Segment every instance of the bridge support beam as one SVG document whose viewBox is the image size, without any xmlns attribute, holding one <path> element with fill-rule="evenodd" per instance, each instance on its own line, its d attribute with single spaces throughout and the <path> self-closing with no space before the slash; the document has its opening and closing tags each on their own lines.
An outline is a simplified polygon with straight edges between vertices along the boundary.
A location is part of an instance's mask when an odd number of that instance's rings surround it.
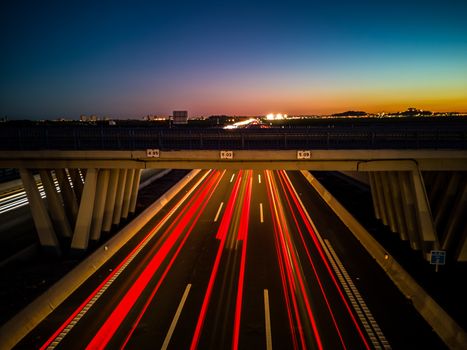
<svg viewBox="0 0 467 350">
<path fill-rule="evenodd" d="M 388 226 L 392 232 L 397 232 L 396 223 L 394 204 L 390 186 L 390 182 L 388 176 L 388 172 L 380 172 L 381 180 L 383 189 L 385 202 L 385 207 L 387 215 Z"/>
<path fill-rule="evenodd" d="M 123 197 L 122 212 L 121 216 L 123 219 L 127 219 L 128 217 L 130 205 L 131 197 L 133 186 L 135 171 L 135 169 L 128 169 L 127 172 Z"/>
<path fill-rule="evenodd" d="M 402 240 L 409 240 L 410 244 L 413 249 L 421 249 L 425 255 L 425 258 L 429 259 L 430 250 L 439 248 L 438 240 L 423 177 L 418 169 L 414 169 L 410 171 L 376 171 L 370 172 L 370 183 L 374 209 L 376 217 L 382 221 L 384 225 L 388 226 L 392 232 L 397 232 Z"/>
<path fill-rule="evenodd" d="M 112 223 L 116 225 L 120 223 L 122 213 L 122 209 L 124 196 L 125 187 L 127 175 L 127 169 L 121 169 L 119 175 L 116 196 Z"/>
<path fill-rule="evenodd" d="M 106 232 L 110 232 L 112 225 L 113 216 L 116 197 L 118 184 L 119 183 L 120 169 L 111 169 L 110 174 L 109 182 L 105 204 L 102 231 Z"/>
<path fill-rule="evenodd" d="M 116 169 L 103 168 L 77 169 L 58 168 L 54 170 L 59 186 L 60 192 L 55 184 L 52 170 L 43 168 L 39 170 L 47 201 L 41 199 L 39 189 L 32 174 L 32 170 L 23 168 L 20 172 L 31 207 L 36 228 L 42 247 L 52 247 L 59 255 L 60 251 L 60 243 L 68 243 L 68 240 L 58 241 L 55 233 L 60 233 L 63 237 L 71 238 L 71 249 L 75 251 L 83 251 L 87 249 L 90 240 L 96 241 L 100 240 L 102 232 L 109 232 L 113 224 L 118 225 L 122 218 L 127 219 L 130 213 L 135 213 L 141 175 L 141 169 L 130 168 Z M 82 186 L 82 192 L 74 190 Z M 80 181 L 84 173 L 85 182 Z M 77 199 L 78 194 L 81 199 Z"/>
<path fill-rule="evenodd" d="M 402 204 L 403 208 L 404 220 L 406 224 L 406 230 L 409 242 L 412 249 L 417 250 L 421 250 L 421 245 L 420 238 L 418 234 L 418 226 L 416 218 L 416 211 L 414 199 L 414 195 L 409 180 L 407 172 L 399 171 L 397 174 L 399 186 L 401 192 Z"/>
<path fill-rule="evenodd" d="M 456 252 L 457 257 L 457 261 L 463 262 L 467 262 L 467 226 L 464 226 L 464 231 L 463 229 L 462 235 L 460 239 L 460 242 L 457 253 Z"/>
<path fill-rule="evenodd" d="M 378 195 L 378 192 L 376 188 L 375 172 L 370 172 L 368 178 L 369 176 L 369 181 L 372 198 L 373 205 L 375 216 L 377 219 L 381 220 L 381 213 L 382 209 L 380 206 L 381 200 Z"/>
<path fill-rule="evenodd" d="M 133 182 L 132 187 L 132 189 L 130 201 L 130 205 L 129 212 L 133 214 L 135 213 L 137 200 L 139 189 L 140 182 L 141 178 L 141 174 L 142 170 L 140 169 L 135 169 L 135 173 Z"/>
<path fill-rule="evenodd" d="M 429 203 L 423 179 L 420 171 L 416 170 L 410 172 L 413 188 L 414 188 L 415 200 L 417 211 L 417 217 L 420 229 L 421 239 L 424 244 L 422 248 L 424 251 L 426 259 L 430 259 L 430 250 L 435 249 L 439 249 L 439 246 Z"/>
<path fill-rule="evenodd" d="M 73 227 L 76 221 L 77 216 L 79 207 L 78 206 L 78 202 L 75 194 L 71 186 L 66 169 L 60 168 L 59 169 L 55 169 L 55 173 L 59 184 L 61 194 L 63 199 L 65 210 L 71 225 Z"/>
<path fill-rule="evenodd" d="M 103 221 L 104 217 L 105 203 L 107 195 L 107 192 L 109 185 L 110 170 L 106 169 L 101 169 L 98 174 L 94 207 L 92 218 L 90 239 L 96 241 L 100 239 L 102 228 Z"/>
<path fill-rule="evenodd" d="M 33 218 L 41 246 L 57 255 L 61 254 L 58 240 L 49 215 L 44 202 L 41 197 L 39 190 L 31 170 L 23 168 L 20 170 L 20 174 L 23 184 L 30 206 Z"/>
<path fill-rule="evenodd" d="M 380 208 L 380 218 L 382 221 L 384 225 L 388 225 L 388 221 L 387 217 L 388 217 L 386 205 L 385 194 L 383 190 L 383 185 L 381 176 L 380 172 L 374 172 L 376 199 L 379 203 L 378 207 Z"/>
<path fill-rule="evenodd" d="M 449 216 L 449 213 L 452 209 L 448 203 L 454 203 L 456 198 L 459 187 L 459 183 L 461 179 L 460 174 L 456 172 L 444 176 L 445 181 L 443 194 L 441 195 L 436 203 L 436 209 L 434 216 L 435 227 L 439 230 L 440 234 L 440 241 L 442 242 L 442 246 L 447 246 L 443 242 L 445 238 L 443 227 L 449 224 L 448 220 Z"/>
<path fill-rule="evenodd" d="M 465 215 L 467 212 L 467 182 L 464 181 L 458 192 L 456 197 L 453 201 L 453 208 L 451 212 L 450 219 L 446 225 L 445 231 L 443 233 L 442 249 L 447 250 L 451 248 L 455 248 L 455 242 L 460 240 L 461 244 L 456 254 L 459 261 L 467 261 L 466 252 L 462 253 L 463 249 L 465 249 L 467 232 L 467 225 L 465 225 Z M 458 231 L 458 237 L 455 236 Z"/>
<path fill-rule="evenodd" d="M 79 202 L 80 202 L 83 189 L 83 182 L 81 176 L 80 170 L 78 169 L 71 169 L 69 168 L 68 170 L 73 188 L 73 190 L 78 201 Z"/>
<path fill-rule="evenodd" d="M 72 249 L 77 250 L 86 250 L 88 246 L 94 203 L 97 179 L 97 169 L 89 169 L 86 173 L 86 177 L 79 209 L 71 246 Z"/>
<path fill-rule="evenodd" d="M 65 237 L 72 237 L 72 232 L 71 227 L 67 218 L 65 212 L 64 206 L 62 205 L 62 201 L 59 194 L 56 189 L 52 175 L 50 170 L 40 170 L 39 172 L 40 176 L 46 196 L 49 210 L 56 230 L 59 234 Z"/>
<path fill-rule="evenodd" d="M 403 206 L 399 184 L 397 172 L 388 172 L 387 176 L 389 181 L 391 197 L 392 197 L 394 212 L 395 210 L 396 228 L 396 232 L 398 232 L 401 240 L 408 240 L 407 234 L 407 230 L 405 221 L 405 217 L 403 209 Z"/>
</svg>

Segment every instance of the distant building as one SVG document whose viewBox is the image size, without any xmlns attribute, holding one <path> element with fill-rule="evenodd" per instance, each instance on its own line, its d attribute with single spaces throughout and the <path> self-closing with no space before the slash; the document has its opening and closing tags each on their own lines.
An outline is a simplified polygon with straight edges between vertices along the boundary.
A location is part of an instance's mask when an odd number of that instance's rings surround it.
<svg viewBox="0 0 467 350">
<path fill-rule="evenodd" d="M 176 124 L 187 124 L 188 122 L 188 112 L 186 111 L 173 111 L 173 123 Z"/>
<path fill-rule="evenodd" d="M 171 119 L 167 116 L 163 115 L 148 115 L 144 117 L 143 116 L 143 120 L 150 121 L 165 121 Z"/>
<path fill-rule="evenodd" d="M 81 115 L 80 117 L 80 121 L 83 122 L 94 122 L 99 120 L 99 117 L 96 115 L 86 116 L 88 115 Z"/>
</svg>

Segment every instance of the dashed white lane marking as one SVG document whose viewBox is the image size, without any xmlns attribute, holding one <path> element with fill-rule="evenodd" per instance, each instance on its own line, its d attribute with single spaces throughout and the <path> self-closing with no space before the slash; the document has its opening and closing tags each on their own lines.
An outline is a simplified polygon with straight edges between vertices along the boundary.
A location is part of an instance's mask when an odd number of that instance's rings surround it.
<svg viewBox="0 0 467 350">
<path fill-rule="evenodd" d="M 258 174 L 258 181 L 261 185 L 261 174 Z"/>
<path fill-rule="evenodd" d="M 232 183 L 235 176 L 235 174 L 236 173 L 232 174 L 230 181 L 230 183 Z"/>
<path fill-rule="evenodd" d="M 264 297 L 265 317 L 265 321 L 266 341 L 266 349 L 268 350 L 272 350 L 272 344 L 271 323 L 270 318 L 269 299 L 268 290 L 264 288 Z"/>
<path fill-rule="evenodd" d="M 261 202 L 260 205 L 260 222 L 262 223 L 264 222 L 263 211 L 263 206 Z"/>
<path fill-rule="evenodd" d="M 218 219 L 222 208 L 224 203 L 225 202 L 221 202 L 216 215 L 214 219 L 214 222 L 217 222 Z"/>
<path fill-rule="evenodd" d="M 177 309 L 165 339 L 163 344 L 161 348 L 161 350 L 165 350 L 167 349 L 173 333 L 177 324 L 179 318 L 192 285 L 188 284 L 185 290 L 179 305 Z"/>
</svg>

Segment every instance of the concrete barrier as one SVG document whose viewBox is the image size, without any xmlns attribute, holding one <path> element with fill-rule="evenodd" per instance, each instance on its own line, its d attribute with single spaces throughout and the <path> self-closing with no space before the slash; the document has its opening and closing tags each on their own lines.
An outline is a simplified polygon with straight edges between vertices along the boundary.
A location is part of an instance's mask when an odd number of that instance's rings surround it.
<svg viewBox="0 0 467 350">
<path fill-rule="evenodd" d="M 145 225 L 147 224 L 152 217 L 164 207 L 191 179 L 198 174 L 200 170 L 193 170 L 175 185 L 160 198 L 112 238 L 104 244 L 44 293 L 0 328 L 0 350 L 12 348 L 68 297 L 105 263 Z"/>
<path fill-rule="evenodd" d="M 367 251 L 385 271 L 389 277 L 403 294 L 409 299 L 420 314 L 450 349 L 466 349 L 467 337 L 466 333 L 445 311 L 403 268 L 394 258 L 387 253 L 384 249 L 356 219 L 331 195 L 321 183 L 306 170 L 301 172 L 313 187 L 348 228 Z"/>
</svg>

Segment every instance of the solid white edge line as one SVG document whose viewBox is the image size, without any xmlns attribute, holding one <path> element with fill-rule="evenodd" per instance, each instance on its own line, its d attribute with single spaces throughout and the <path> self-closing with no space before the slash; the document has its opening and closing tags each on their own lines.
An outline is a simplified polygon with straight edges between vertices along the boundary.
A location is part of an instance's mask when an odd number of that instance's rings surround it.
<svg viewBox="0 0 467 350">
<path fill-rule="evenodd" d="M 264 288 L 264 297 L 265 317 L 265 321 L 266 341 L 266 349 L 268 350 L 272 350 L 272 344 L 271 323 L 270 318 L 269 299 L 268 290 Z"/>
<path fill-rule="evenodd" d="M 179 305 L 177 309 L 164 341 L 163 346 L 162 344 L 161 350 L 165 350 L 167 349 L 173 333 L 177 324 L 179 318 L 192 285 L 188 284 L 185 290 Z"/>
<path fill-rule="evenodd" d="M 234 174 L 232 174 L 230 181 L 231 184 L 235 176 L 235 172 Z"/>
<path fill-rule="evenodd" d="M 224 203 L 225 202 L 221 202 L 215 217 L 214 220 L 214 222 L 217 222 L 218 219 L 222 208 Z"/>
<path fill-rule="evenodd" d="M 261 202 L 260 205 L 260 222 L 262 223 L 264 222 L 263 211 L 263 206 Z"/>
</svg>

